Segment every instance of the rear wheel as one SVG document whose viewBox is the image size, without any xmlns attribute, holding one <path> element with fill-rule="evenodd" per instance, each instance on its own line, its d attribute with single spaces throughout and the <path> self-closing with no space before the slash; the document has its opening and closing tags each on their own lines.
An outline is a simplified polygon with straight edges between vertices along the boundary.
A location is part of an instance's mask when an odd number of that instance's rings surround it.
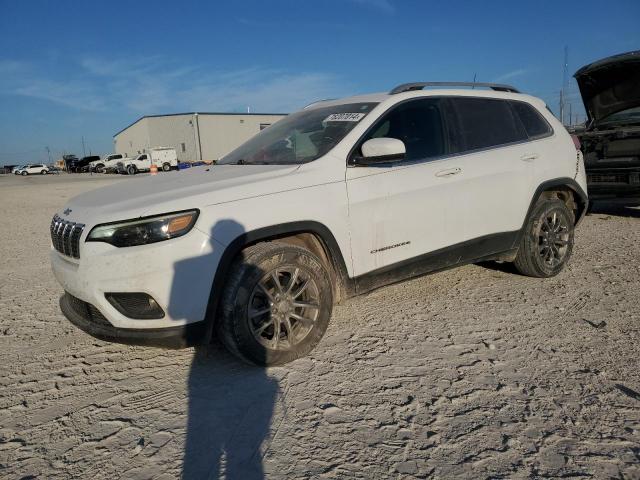
<svg viewBox="0 0 640 480">
<path fill-rule="evenodd" d="M 171 167 L 172 166 L 168 163 L 164 163 L 162 166 L 162 170 L 165 172 L 166 172 L 170 171 Z"/>
<path fill-rule="evenodd" d="M 529 276 L 545 278 L 557 275 L 564 267 L 570 259 L 574 243 L 574 215 L 564 202 L 558 199 L 543 199 L 537 203 L 527 221 L 514 264 L 520 273 Z"/>
<path fill-rule="evenodd" d="M 132 165 L 131 165 L 127 167 L 127 170 L 126 170 L 129 175 L 135 175 L 137 171 L 136 167 Z"/>
<path fill-rule="evenodd" d="M 306 249 L 277 242 L 268 242 L 248 247 L 233 264 L 223 293 L 220 317 L 217 326 L 219 338 L 228 350 L 244 361 L 259 365 L 276 365 L 286 363 L 307 354 L 317 345 L 327 329 L 332 310 L 333 300 L 329 274 L 320 259 Z"/>
</svg>

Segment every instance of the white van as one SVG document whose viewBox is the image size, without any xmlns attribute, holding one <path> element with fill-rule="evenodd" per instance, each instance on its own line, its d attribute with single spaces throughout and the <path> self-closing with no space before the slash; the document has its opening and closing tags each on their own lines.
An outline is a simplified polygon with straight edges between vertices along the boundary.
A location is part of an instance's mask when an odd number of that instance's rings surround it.
<svg viewBox="0 0 640 480">
<path fill-rule="evenodd" d="M 166 147 L 158 147 L 151 149 L 148 153 L 144 153 L 137 156 L 130 160 L 122 162 L 122 169 L 128 174 L 132 175 L 140 172 L 149 171 L 152 164 L 155 164 L 159 170 L 165 171 L 169 171 L 178 167 L 178 163 L 176 150 L 174 148 Z"/>
</svg>

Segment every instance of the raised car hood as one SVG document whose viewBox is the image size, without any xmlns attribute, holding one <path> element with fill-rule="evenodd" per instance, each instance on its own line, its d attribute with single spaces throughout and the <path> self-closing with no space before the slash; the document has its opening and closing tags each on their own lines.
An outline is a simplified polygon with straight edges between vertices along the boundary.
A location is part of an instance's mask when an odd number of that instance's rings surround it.
<svg viewBox="0 0 640 480">
<path fill-rule="evenodd" d="M 123 179 L 116 184 L 94 190 L 80 195 L 70 200 L 66 207 L 72 209 L 64 219 L 89 224 L 101 223 L 194 208 L 277 192 L 296 187 L 295 180 L 282 181 L 283 177 L 287 176 L 297 169 L 298 165 L 222 165 L 210 167 L 195 167 L 185 171 L 162 173 L 157 175 L 134 179 Z"/>
<path fill-rule="evenodd" d="M 579 87 L 588 117 L 592 121 L 596 123 L 607 116 L 626 109 L 640 106 L 640 50 L 606 58 L 587 65 L 578 70 L 574 75 Z"/>
</svg>

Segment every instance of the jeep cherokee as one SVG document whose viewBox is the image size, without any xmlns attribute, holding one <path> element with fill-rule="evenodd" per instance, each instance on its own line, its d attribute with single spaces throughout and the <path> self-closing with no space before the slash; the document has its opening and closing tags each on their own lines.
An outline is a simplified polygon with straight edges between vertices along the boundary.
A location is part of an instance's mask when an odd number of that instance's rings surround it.
<svg viewBox="0 0 640 480">
<path fill-rule="evenodd" d="M 62 311 L 73 324 L 98 338 L 126 343 L 179 346 L 210 342 L 215 333 L 228 349 L 243 360 L 260 365 L 282 364 L 308 353 L 318 344 L 328 325 L 334 303 L 393 282 L 450 267 L 485 260 L 513 261 L 519 273 L 536 277 L 554 277 L 568 263 L 574 244 L 574 229 L 588 206 L 583 159 L 570 135 L 540 100 L 506 85 L 453 83 L 454 90 L 434 82 L 405 84 L 384 93 L 314 103 L 268 127 L 213 166 L 190 169 L 175 176 L 148 177 L 95 190 L 72 199 L 51 223 L 51 267 L 65 291 L 60 302 Z"/>
</svg>

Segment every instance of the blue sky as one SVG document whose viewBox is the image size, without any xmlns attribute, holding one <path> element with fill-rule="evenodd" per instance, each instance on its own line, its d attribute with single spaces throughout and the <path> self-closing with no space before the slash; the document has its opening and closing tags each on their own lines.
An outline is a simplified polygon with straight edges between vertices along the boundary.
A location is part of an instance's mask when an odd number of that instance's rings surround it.
<svg viewBox="0 0 640 480">
<path fill-rule="evenodd" d="M 569 50 L 569 75 L 585 63 L 613 54 L 640 49 L 640 0 L 590 1 L 512 1 L 288 0 L 215 2 L 211 1 L 56 1 L 0 0 L 0 164 L 47 160 L 46 145 L 57 158 L 63 151 L 82 155 L 82 136 L 89 150 L 100 155 L 112 151 L 112 135 L 142 115 L 186 111 L 218 111 L 289 112 L 317 99 L 386 90 L 402 82 L 424 80 L 470 80 L 507 82 L 544 99 L 557 112 L 565 44 Z M 571 78 L 570 94 L 575 110 L 582 108 L 575 84 Z"/>
</svg>

